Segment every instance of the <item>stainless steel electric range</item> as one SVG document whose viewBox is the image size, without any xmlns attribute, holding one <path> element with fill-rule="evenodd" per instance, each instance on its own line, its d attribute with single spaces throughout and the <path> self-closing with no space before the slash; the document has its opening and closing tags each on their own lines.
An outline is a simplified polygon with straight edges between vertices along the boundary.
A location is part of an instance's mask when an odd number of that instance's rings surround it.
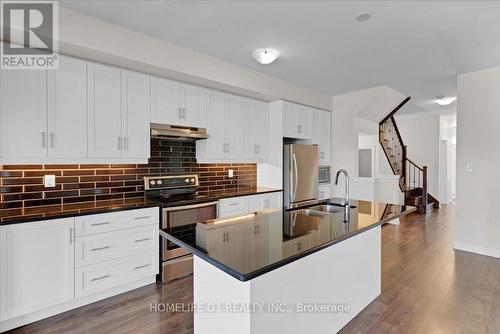
<svg viewBox="0 0 500 334">
<path fill-rule="evenodd" d="M 149 199 L 156 201 L 162 204 L 162 215 L 161 228 L 167 228 L 175 234 L 184 239 L 188 239 L 190 234 L 195 238 L 195 232 L 196 224 L 211 219 L 217 218 L 218 206 L 218 199 L 210 196 L 199 194 L 198 189 L 199 185 L 198 174 L 152 177 L 145 177 L 145 196 Z M 162 262 L 161 267 L 161 272 L 162 282 L 165 283 L 192 273 L 192 255 L 188 252 L 168 240 L 161 238 L 160 245 Z"/>
</svg>

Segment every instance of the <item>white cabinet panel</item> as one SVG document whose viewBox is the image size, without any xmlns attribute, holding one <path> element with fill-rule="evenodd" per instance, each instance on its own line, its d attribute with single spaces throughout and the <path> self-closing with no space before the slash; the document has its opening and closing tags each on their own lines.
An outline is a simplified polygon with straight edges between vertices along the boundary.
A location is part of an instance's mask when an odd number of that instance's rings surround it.
<svg viewBox="0 0 500 334">
<path fill-rule="evenodd" d="M 46 89 L 47 71 L 43 70 L 2 70 L 0 74 L 0 153 L 2 158 L 7 158 L 12 160 L 19 159 L 30 159 L 43 158 L 47 156 L 48 135 L 47 132 L 47 93 Z"/>
<path fill-rule="evenodd" d="M 268 150 L 269 126 L 269 113 L 268 104 L 260 101 L 242 98 L 240 102 L 240 111 L 242 115 L 241 130 L 243 133 L 243 141 L 241 158 L 247 161 L 258 162 L 267 160 Z"/>
<path fill-rule="evenodd" d="M 206 90 L 200 87 L 193 86 L 189 85 L 183 85 L 182 90 L 182 112 L 181 114 L 182 118 L 181 125 L 192 127 L 205 127 L 205 110 L 207 101 L 206 100 Z"/>
<path fill-rule="evenodd" d="M 242 146 L 243 142 L 242 129 L 242 123 L 241 111 L 238 99 L 238 97 L 230 95 L 225 95 L 225 109 L 224 107 L 225 114 L 225 142 L 226 146 L 225 151 L 225 157 L 228 159 L 239 159 L 239 153 L 243 151 Z"/>
<path fill-rule="evenodd" d="M 0 320 L 5 320 L 30 313 L 74 299 L 74 246 L 71 236 L 74 225 L 74 218 L 66 218 L 47 221 L 9 225 L 0 227 L 0 296 Z"/>
<path fill-rule="evenodd" d="M 330 129 L 331 128 L 330 121 L 330 112 L 316 109 L 311 109 L 311 122 L 312 140 L 313 144 L 317 144 L 319 147 L 319 157 L 318 155 L 320 165 L 330 165 L 330 150 L 331 146 Z"/>
<path fill-rule="evenodd" d="M 123 142 L 121 132 L 122 128 L 121 111 L 121 77 L 119 69 L 110 66 L 88 63 L 88 88 L 89 144 L 89 157 L 94 158 L 120 158 Z"/>
<path fill-rule="evenodd" d="M 282 192 L 275 192 L 271 193 L 267 193 L 255 195 L 248 196 L 248 203 L 249 212 L 256 212 L 264 210 L 273 209 L 277 209 L 282 208 Z"/>
<path fill-rule="evenodd" d="M 304 106 L 284 101 L 284 105 L 283 120 L 284 130 L 284 137 L 302 139 L 311 139 L 311 108 Z"/>
<path fill-rule="evenodd" d="M 87 62 L 78 59 L 62 56 L 60 56 L 58 70 L 48 70 L 48 156 L 58 158 L 69 158 L 82 159 L 87 156 Z"/>
<path fill-rule="evenodd" d="M 207 132 L 210 136 L 208 140 L 197 141 L 197 155 L 201 154 L 205 157 L 210 158 L 215 158 L 215 159 L 224 157 L 226 149 L 225 140 L 225 102 L 223 94 L 215 92 L 209 92 L 207 97 L 208 101 L 207 110 Z"/>
<path fill-rule="evenodd" d="M 123 139 L 122 156 L 129 158 L 148 158 L 150 154 L 149 121 L 150 109 L 150 81 L 148 76 L 136 72 L 126 71 L 122 71 L 121 77 L 122 83 L 122 106 L 123 110 L 122 115 L 122 135 Z"/>
<path fill-rule="evenodd" d="M 161 78 L 151 77 L 152 99 L 152 110 L 151 121 L 155 123 L 159 123 L 175 125 L 180 125 L 182 119 L 181 98 L 181 88 L 180 83 Z"/>
</svg>

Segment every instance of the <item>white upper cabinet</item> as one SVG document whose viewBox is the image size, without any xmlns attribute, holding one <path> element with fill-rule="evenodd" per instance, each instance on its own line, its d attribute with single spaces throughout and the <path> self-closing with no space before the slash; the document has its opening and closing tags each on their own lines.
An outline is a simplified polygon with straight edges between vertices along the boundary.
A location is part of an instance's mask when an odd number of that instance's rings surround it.
<svg viewBox="0 0 500 334">
<path fill-rule="evenodd" d="M 194 127 L 205 127 L 204 115 L 207 102 L 207 90 L 200 87 L 192 86 L 161 78 L 151 78 L 152 92 L 152 110 L 151 114 L 152 122 L 157 123 Z"/>
<path fill-rule="evenodd" d="M 284 101 L 284 106 L 283 120 L 284 130 L 284 137 L 300 139 L 311 139 L 311 108 L 304 106 Z"/>
<path fill-rule="evenodd" d="M 149 156 L 149 138 L 150 90 L 149 77 L 139 73 L 122 70 L 110 66 L 88 63 L 88 115 L 89 119 L 88 138 L 89 158 L 120 159 L 126 161 L 146 160 Z"/>
<path fill-rule="evenodd" d="M 151 80 L 152 98 L 151 121 L 155 123 L 161 123 L 166 124 L 179 125 L 182 119 L 181 98 L 181 92 L 180 83 L 165 79 L 153 77 Z"/>
<path fill-rule="evenodd" d="M 122 157 L 142 159 L 149 157 L 150 153 L 149 121 L 150 107 L 150 80 L 149 76 L 140 73 L 129 71 L 122 71 L 121 78 L 122 82 L 121 86 L 122 90 L 122 134 L 123 140 Z"/>
<path fill-rule="evenodd" d="M 222 162 L 239 160 L 242 150 L 240 145 L 244 142 L 240 130 L 242 121 L 238 97 L 210 90 L 207 94 L 207 131 L 209 138 L 205 140 L 200 140 L 196 142 L 197 146 L 197 159 L 201 161 L 211 161 L 218 160 Z"/>
<path fill-rule="evenodd" d="M 243 143 L 244 155 L 243 159 L 250 161 L 254 161 L 258 162 L 267 160 L 268 155 L 269 123 L 269 111 L 268 104 L 260 101 L 242 98 L 240 104 L 243 121 L 242 123 L 243 127 L 244 141 Z"/>
<path fill-rule="evenodd" d="M 34 312 L 74 299 L 74 244 L 72 238 L 74 227 L 74 218 L 66 218 L 46 221 L 0 226 L 0 296 L 0 321 L 2 321 Z"/>
<path fill-rule="evenodd" d="M 319 147 L 319 165 L 330 165 L 330 152 L 331 144 L 330 130 L 331 126 L 330 121 L 331 112 L 311 108 L 311 119 L 312 141 L 313 144 L 317 144 Z"/>
<path fill-rule="evenodd" d="M 20 161 L 36 161 L 47 156 L 48 137 L 47 130 L 47 71 L 43 70 L 1 70 L 0 75 L 0 152 L 3 162 L 8 161 L 14 163 Z"/>
<path fill-rule="evenodd" d="M 209 138 L 205 140 L 201 140 L 197 141 L 197 158 L 199 162 L 212 162 L 216 161 L 225 162 L 262 162 L 267 160 L 268 156 L 269 121 L 269 108 L 267 103 L 237 96 L 213 91 L 207 91 L 206 116 L 207 131 Z"/>
<path fill-rule="evenodd" d="M 81 60 L 63 56 L 59 56 L 59 69 L 47 71 L 48 77 L 48 141 L 48 156 L 61 159 L 68 158 L 81 159 L 86 158 L 87 154 L 87 63 Z"/>
<path fill-rule="evenodd" d="M 120 158 L 123 145 L 122 131 L 121 106 L 121 74 L 120 69 L 114 67 L 92 63 L 88 63 L 88 99 L 89 135 L 88 137 L 89 157 L 94 158 Z"/>
<path fill-rule="evenodd" d="M 203 88 L 189 85 L 182 85 L 181 89 L 182 105 L 182 118 L 181 125 L 193 127 L 206 127 L 205 119 L 207 100 L 206 96 L 207 94 L 207 90 Z"/>
</svg>

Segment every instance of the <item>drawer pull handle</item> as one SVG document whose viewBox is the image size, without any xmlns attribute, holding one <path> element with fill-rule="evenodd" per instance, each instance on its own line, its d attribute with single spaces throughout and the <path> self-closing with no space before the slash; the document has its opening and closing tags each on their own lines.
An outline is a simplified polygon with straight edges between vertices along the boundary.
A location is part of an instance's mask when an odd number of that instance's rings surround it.
<svg viewBox="0 0 500 334">
<path fill-rule="evenodd" d="M 111 276 L 109 275 L 103 275 L 105 276 L 98 277 L 91 279 L 92 283 L 94 281 L 96 281 L 108 278 L 109 277 Z"/>
<path fill-rule="evenodd" d="M 133 242 L 137 243 L 142 242 L 150 240 L 150 238 L 144 238 L 142 239 L 138 239 Z"/>
<path fill-rule="evenodd" d="M 237 203 L 233 203 L 227 205 L 229 206 L 235 206 L 239 204 L 240 203 L 235 202 Z"/>
<path fill-rule="evenodd" d="M 98 251 L 108 249 L 111 247 L 109 246 L 102 246 L 104 247 L 92 248 L 91 251 Z"/>
<path fill-rule="evenodd" d="M 151 218 L 151 216 L 142 216 L 140 217 L 136 217 L 133 219 L 138 220 L 139 220 Z"/>
<path fill-rule="evenodd" d="M 136 270 L 144 268 L 150 266 L 150 264 L 146 264 L 144 265 L 138 266 L 133 269 Z"/>
<path fill-rule="evenodd" d="M 90 225 L 92 226 L 96 226 L 107 225 L 111 223 L 109 222 L 104 222 L 100 223 L 94 223 Z"/>
</svg>

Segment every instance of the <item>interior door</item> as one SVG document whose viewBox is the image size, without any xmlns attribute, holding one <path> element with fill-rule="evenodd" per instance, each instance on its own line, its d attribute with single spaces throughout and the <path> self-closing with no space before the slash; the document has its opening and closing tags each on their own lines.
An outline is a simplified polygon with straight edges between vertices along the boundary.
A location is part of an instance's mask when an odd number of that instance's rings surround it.
<svg viewBox="0 0 500 334">
<path fill-rule="evenodd" d="M 41 158 L 47 156 L 47 101 L 46 97 L 47 79 L 47 70 L 2 70 L 0 74 L 0 143 L 1 147 L 0 152 L 2 157 L 15 160 L 17 158 Z"/>
<path fill-rule="evenodd" d="M 123 151 L 122 156 L 132 158 L 147 159 L 150 155 L 149 125 L 150 105 L 150 84 L 149 77 L 140 73 L 128 71 L 122 71 L 122 106 L 123 110 L 122 114 L 123 130 L 122 128 L 123 140 Z"/>
<path fill-rule="evenodd" d="M 303 145 L 295 144 L 290 146 L 291 164 L 292 174 L 294 189 L 291 189 L 293 202 L 299 202 L 318 198 L 318 148 L 314 145 Z"/>
<path fill-rule="evenodd" d="M 87 157 L 87 63 L 81 60 L 64 56 L 59 56 L 59 69 L 48 71 L 48 153 L 49 157 L 81 159 Z"/>
<path fill-rule="evenodd" d="M 88 138 L 89 142 L 89 157 L 98 158 L 120 158 L 123 145 L 121 111 L 121 76 L 119 68 L 92 63 L 88 63 L 88 100 L 89 134 Z"/>
</svg>

